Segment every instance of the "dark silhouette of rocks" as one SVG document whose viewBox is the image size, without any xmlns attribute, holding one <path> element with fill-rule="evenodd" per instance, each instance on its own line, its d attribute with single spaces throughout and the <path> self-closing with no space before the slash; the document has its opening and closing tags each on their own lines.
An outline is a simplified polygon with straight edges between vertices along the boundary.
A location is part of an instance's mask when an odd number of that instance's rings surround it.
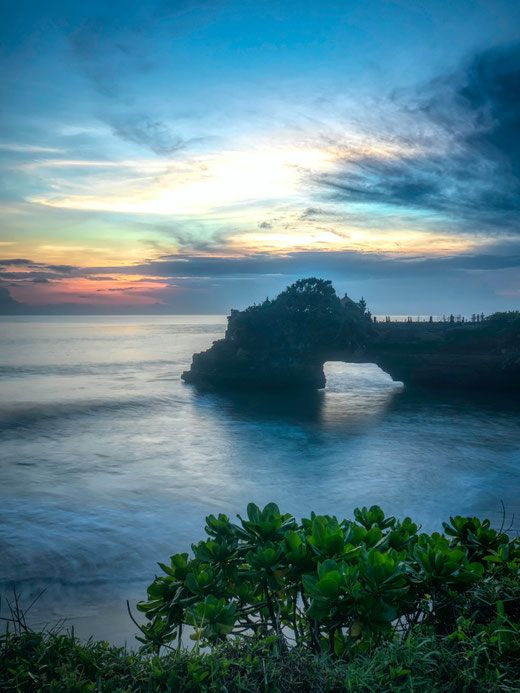
<svg viewBox="0 0 520 693">
<path fill-rule="evenodd" d="M 377 337 L 370 344 L 362 360 L 375 363 L 396 380 L 424 389 L 455 389 L 512 392 L 520 391 L 520 312 L 511 312 L 508 317 L 495 320 L 493 315 L 478 323 L 427 322 L 423 323 L 377 323 Z M 505 316 L 509 314 L 494 314 Z"/>
<path fill-rule="evenodd" d="M 298 280 L 272 301 L 268 299 L 243 311 L 231 310 L 224 339 L 215 342 L 209 350 L 194 355 L 190 370 L 181 374 L 184 381 L 206 387 L 234 387 L 269 390 L 302 389 L 318 389 L 326 386 L 323 365 L 326 361 L 340 361 L 360 363 L 375 363 L 397 380 L 409 385 L 427 388 L 450 388 L 517 391 L 520 385 L 520 312 L 498 313 L 478 322 L 374 322 L 364 300 L 357 303 L 347 296 L 339 300 L 330 281 L 314 278 Z"/>
</svg>

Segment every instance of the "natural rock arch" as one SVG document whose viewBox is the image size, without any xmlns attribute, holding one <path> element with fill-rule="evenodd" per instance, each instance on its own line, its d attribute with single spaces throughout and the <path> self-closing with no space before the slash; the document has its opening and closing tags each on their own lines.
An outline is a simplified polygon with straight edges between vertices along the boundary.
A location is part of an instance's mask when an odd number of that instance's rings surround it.
<svg viewBox="0 0 520 693">
<path fill-rule="evenodd" d="M 380 388 L 389 388 L 393 389 L 403 384 L 395 381 L 390 374 L 383 370 L 377 363 L 369 362 L 355 362 L 342 360 L 328 360 L 323 364 L 323 368 L 326 380 L 326 387 L 327 391 L 337 392 L 344 392 L 345 389 L 352 390 L 351 388 L 368 386 L 376 391 Z"/>
<path fill-rule="evenodd" d="M 318 389 L 325 386 L 323 363 L 335 359 L 338 354 L 362 352 L 373 331 L 370 315 L 366 311 L 363 303 L 357 303 L 346 297 L 339 299 L 330 281 L 314 278 L 298 280 L 272 301 L 268 299 L 243 311 L 232 310 L 224 339 L 216 341 L 209 350 L 194 355 L 191 369 L 182 374 L 184 381 L 208 385 L 251 387 L 267 389 L 306 388 Z"/>
<path fill-rule="evenodd" d="M 216 341 L 209 350 L 194 355 L 191 369 L 181 374 L 184 381 L 204 386 L 267 389 L 320 389 L 326 384 L 322 365 L 327 361 L 338 361 L 376 364 L 396 381 L 425 388 L 472 389 L 518 392 L 520 388 L 520 312 L 496 313 L 480 323 L 428 322 L 374 323 L 363 299 L 357 303 L 346 296 L 339 300 L 330 281 L 314 278 L 298 280 L 272 301 L 268 299 L 243 311 L 231 311 L 224 339 Z"/>
</svg>

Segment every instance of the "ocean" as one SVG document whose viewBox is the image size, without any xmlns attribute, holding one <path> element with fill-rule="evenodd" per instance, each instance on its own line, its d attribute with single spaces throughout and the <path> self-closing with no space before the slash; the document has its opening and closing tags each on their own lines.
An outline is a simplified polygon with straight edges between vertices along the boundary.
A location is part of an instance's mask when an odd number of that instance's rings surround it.
<svg viewBox="0 0 520 693">
<path fill-rule="evenodd" d="M 135 628 L 126 611 L 126 599 L 134 606 L 160 569 L 155 565 L 203 538 L 204 518 L 208 513 L 244 514 L 247 503 L 276 501 L 283 511 L 306 517 L 312 511 L 351 518 L 353 507 L 378 504 L 389 514 L 411 517 L 429 531 L 438 530 L 452 514 L 478 514 L 501 526 L 504 508 L 512 533 L 520 529 L 520 410 L 518 398 L 485 394 L 423 393 L 402 387 L 374 365 L 326 364 L 327 388 L 314 394 L 202 393 L 180 381 L 180 373 L 189 366 L 193 352 L 203 350 L 224 334 L 224 316 L 0 317 L 0 589 L 3 610 L 15 587 L 25 605 L 44 589 L 27 618 L 37 627 L 60 620 L 82 637 L 107 638 L 113 643 L 134 645 Z"/>
</svg>

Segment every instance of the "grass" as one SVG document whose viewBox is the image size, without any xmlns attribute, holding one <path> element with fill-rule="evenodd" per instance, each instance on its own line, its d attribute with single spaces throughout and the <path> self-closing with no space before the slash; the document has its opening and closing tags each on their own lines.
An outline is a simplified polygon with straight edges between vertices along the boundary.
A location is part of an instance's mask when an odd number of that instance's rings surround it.
<svg viewBox="0 0 520 693">
<path fill-rule="evenodd" d="M 96 691 L 100 692 L 249 693 L 520 693 L 520 544 L 475 518 L 454 517 L 444 526 L 449 539 L 438 534 L 417 536 L 417 526 L 408 519 L 399 524 L 376 507 L 355 510 L 355 517 L 371 529 L 325 516 L 304 522 L 298 546 L 314 549 L 307 563 L 300 565 L 291 541 L 297 532 L 287 530 L 277 507 L 270 503 L 263 511 L 250 503 L 247 520 L 241 520 L 243 531 L 224 516 L 206 518 L 210 532 L 227 534 L 226 542 L 209 540 L 192 547 L 198 558 L 188 559 L 188 553 L 171 556 L 171 567 L 160 564 L 167 577 L 157 578 L 147 592 L 153 601 L 144 605 L 150 624 L 140 627 L 142 647 L 134 651 L 97 641 L 80 642 L 72 632 L 33 632 L 25 619 L 34 601 L 24 610 L 16 594 L 7 604 L 10 616 L 0 616 L 7 628 L 0 637 L 0 690 L 18 693 Z M 292 612 L 285 603 L 295 580 L 305 609 L 297 620 L 295 600 Z M 184 623 L 194 626 L 195 649 L 182 648 L 180 630 Z M 354 529 L 364 543 L 354 556 L 350 543 L 345 551 L 346 536 L 354 536 Z M 237 624 L 237 604 L 247 627 L 232 631 Z M 248 543 L 228 539 L 233 531 L 248 539 Z M 389 543 L 390 539 L 407 547 L 399 552 Z M 342 585 L 341 579 L 354 575 L 353 585 Z M 271 546 L 277 531 L 281 534 L 275 551 Z M 270 531 L 268 542 L 254 532 Z M 287 633 L 293 623 L 296 639 L 290 640 Z M 235 592 L 244 585 L 247 589 L 238 599 Z M 229 562 L 232 566 L 226 580 L 222 577 Z M 337 551 L 338 561 L 323 557 Z M 366 548 L 375 540 L 379 548 Z M 211 591 L 225 596 L 218 600 Z"/>
<path fill-rule="evenodd" d="M 0 641 L 0 690 L 24 693 L 35 691 L 63 691 L 150 692 L 154 691 L 235 693 L 242 692 L 284 693 L 301 692 L 333 693 L 343 691 L 384 693 L 389 692 L 456 692 L 465 693 L 520 692 L 520 628 L 497 618 L 485 626 L 461 619 L 455 632 L 444 636 L 435 635 L 419 627 L 403 641 L 382 643 L 348 661 L 295 649 L 284 653 L 278 646 L 276 637 L 259 639 L 240 638 L 203 653 L 191 650 L 171 651 L 160 656 L 114 647 L 105 642 L 80 642 L 71 634 L 23 632 L 5 634 Z"/>
</svg>

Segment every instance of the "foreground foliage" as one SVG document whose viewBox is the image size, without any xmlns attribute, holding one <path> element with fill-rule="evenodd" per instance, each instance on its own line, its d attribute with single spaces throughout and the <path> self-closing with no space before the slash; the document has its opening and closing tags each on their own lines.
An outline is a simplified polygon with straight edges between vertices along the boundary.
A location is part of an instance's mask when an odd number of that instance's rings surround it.
<svg viewBox="0 0 520 693">
<path fill-rule="evenodd" d="M 244 638 L 221 645 L 206 653 L 177 651 L 160 656 L 132 652 L 112 647 L 105 643 L 80 643 L 69 635 L 45 635 L 38 633 L 11 635 L 0 639 L 0 690 L 24 693 L 39 691 L 98 691 L 123 693 L 169 691 L 176 693 L 242 693 L 337 693 L 347 691 L 359 693 L 411 692 L 502 693 L 520 691 L 520 635 L 503 616 L 497 614 L 485 627 L 470 620 L 461 620 L 452 634 L 436 636 L 423 627 L 416 628 L 404 641 L 385 642 L 349 661 L 311 653 L 297 648 L 282 653 L 276 637 L 260 639 Z M 504 641 L 501 632 L 513 629 L 513 634 Z"/>
<path fill-rule="evenodd" d="M 31 632 L 17 608 L 9 621 L 16 629 L 0 637 L 0 691 L 147 691 L 266 692 L 417 691 L 476 693 L 520 691 L 520 544 L 503 531 L 493 529 L 489 521 L 457 516 L 444 523 L 444 534 L 424 534 L 409 517 L 401 521 L 386 516 L 378 506 L 354 510 L 354 521 L 313 514 L 299 523 L 272 503 L 261 510 L 252 503 L 238 525 L 224 515 L 206 517 L 208 538 L 192 546 L 193 556 L 176 553 L 148 589 L 148 601 L 138 605 L 149 619 L 141 628 L 139 653 L 113 647 L 101 642 L 81 643 L 69 634 Z M 185 649 L 181 635 L 189 628 L 193 649 Z"/>
<path fill-rule="evenodd" d="M 378 506 L 354 510 L 354 521 L 313 514 L 299 523 L 289 514 L 282 514 L 276 504 L 270 503 L 261 511 L 254 503 L 247 507 L 247 517 L 234 524 L 224 515 L 206 517 L 207 539 L 192 546 L 193 558 L 186 553 L 172 555 L 169 565 L 159 563 L 164 575 L 157 577 L 148 589 L 148 601 L 137 605 L 150 621 L 142 630 L 142 640 L 153 652 L 181 637 L 185 624 L 193 628 L 192 638 L 213 647 L 233 635 L 251 633 L 259 637 L 278 636 L 281 647 L 293 645 L 316 654 L 325 653 L 344 658 L 367 652 L 375 645 L 408 635 L 418 623 L 431 628 L 436 635 L 453 632 L 460 617 L 478 613 L 484 620 L 489 617 L 487 606 L 476 598 L 476 587 L 490 589 L 499 581 L 518 580 L 520 569 L 520 542 L 491 527 L 489 521 L 457 516 L 444 523 L 445 535 L 420 533 L 410 517 L 401 521 L 386 516 Z M 520 605 L 497 594 L 492 608 L 499 604 L 504 616 L 518 620 Z"/>
</svg>

